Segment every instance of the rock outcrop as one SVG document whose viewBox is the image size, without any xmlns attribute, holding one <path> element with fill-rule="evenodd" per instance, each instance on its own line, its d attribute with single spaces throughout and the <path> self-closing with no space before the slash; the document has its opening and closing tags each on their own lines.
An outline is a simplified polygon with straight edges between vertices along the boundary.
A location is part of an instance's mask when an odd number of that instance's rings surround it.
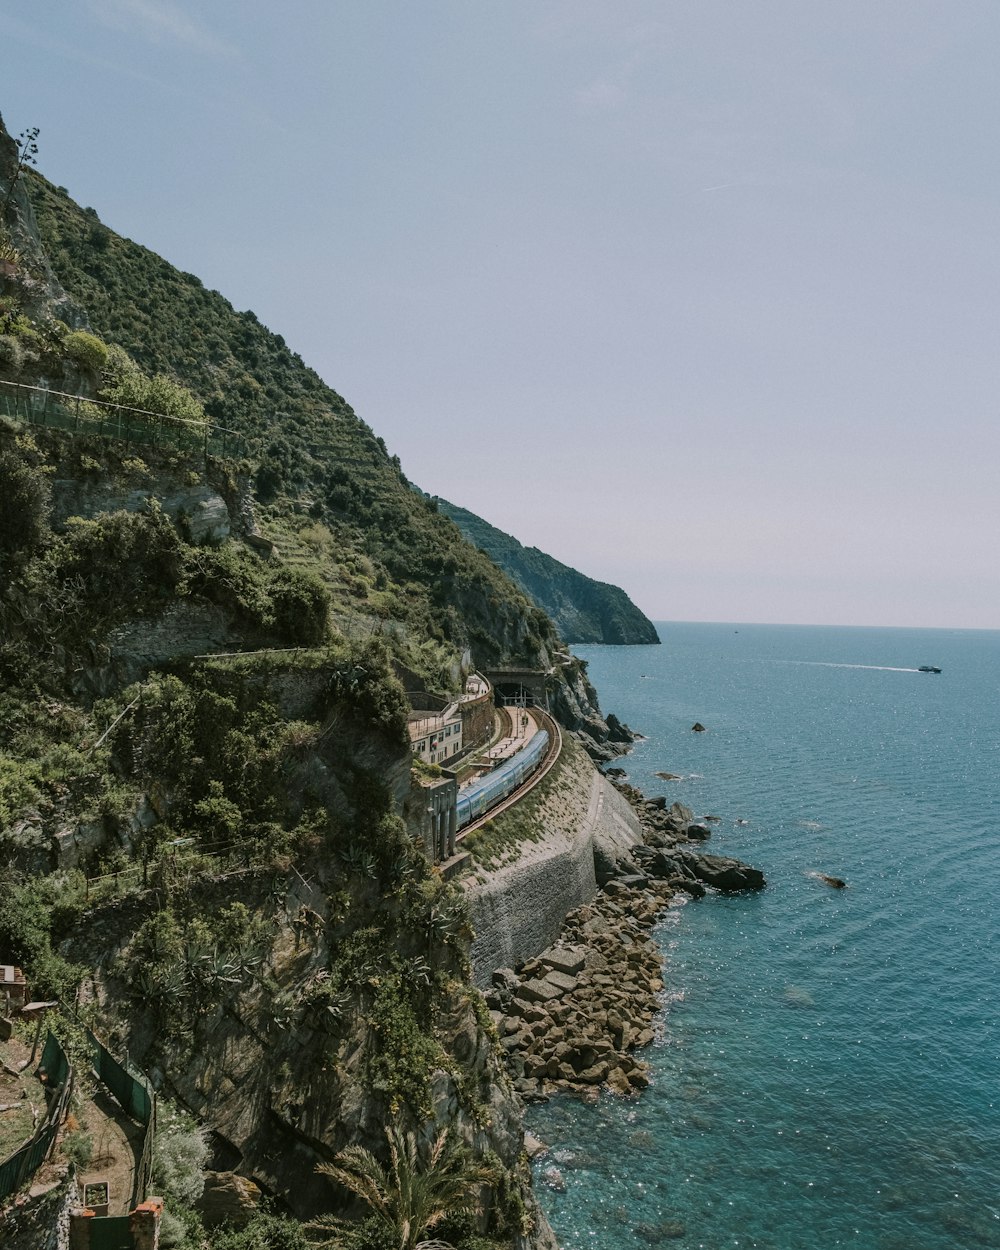
<svg viewBox="0 0 1000 1250">
<path fill-rule="evenodd" d="M 527 547 L 474 514 L 440 498 L 437 502 L 440 510 L 453 519 L 467 539 L 484 552 L 554 621 L 563 639 L 568 643 L 603 643 L 616 645 L 659 644 L 660 640 L 654 626 L 619 587 L 592 579 L 533 547 Z"/>
</svg>

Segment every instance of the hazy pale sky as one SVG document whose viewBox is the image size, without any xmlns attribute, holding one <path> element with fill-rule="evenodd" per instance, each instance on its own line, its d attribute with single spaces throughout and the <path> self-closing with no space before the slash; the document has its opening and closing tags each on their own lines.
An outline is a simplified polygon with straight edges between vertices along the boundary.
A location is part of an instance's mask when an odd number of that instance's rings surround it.
<svg viewBox="0 0 1000 1250">
<path fill-rule="evenodd" d="M 994 0 L 614 0 L 89 0 L 5 0 L 0 17 L 0 110 L 11 133 L 39 125 L 40 169 L 114 228 L 197 275 L 285 338 L 399 454 L 408 477 L 590 575 L 622 585 L 652 618 L 1000 628 L 1000 457 L 998 315 L 1000 284 L 1000 5 Z"/>
</svg>

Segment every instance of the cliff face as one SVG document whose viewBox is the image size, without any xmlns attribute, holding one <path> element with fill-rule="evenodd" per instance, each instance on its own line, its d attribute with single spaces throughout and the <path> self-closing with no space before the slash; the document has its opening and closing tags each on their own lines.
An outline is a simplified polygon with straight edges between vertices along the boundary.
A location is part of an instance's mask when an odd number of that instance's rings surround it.
<svg viewBox="0 0 1000 1250">
<path fill-rule="evenodd" d="M 554 622 L 561 636 L 567 643 L 658 644 L 660 640 L 653 625 L 619 587 L 592 579 L 533 547 L 527 547 L 474 514 L 444 500 L 437 500 L 439 508 L 455 522 L 469 542 L 487 554 Z"/>
<path fill-rule="evenodd" d="M 0 420 L 0 500 L 17 502 L 27 523 L 1 527 L 0 556 L 6 591 L 0 610 L 0 672 L 3 693 L 0 762 L 0 951 L 26 967 L 38 992 L 78 1003 L 103 1035 L 142 1065 L 165 1094 L 192 1110 L 212 1129 L 216 1166 L 243 1171 L 303 1219 L 343 1204 L 343 1195 L 314 1168 L 351 1142 L 383 1152 L 387 1122 L 428 1132 L 443 1126 L 507 1178 L 492 1197 L 488 1227 L 495 1246 L 548 1246 L 548 1227 L 536 1212 L 523 1159 L 520 1108 L 499 1062 L 495 1036 L 467 975 L 468 915 L 459 893 L 435 876 L 408 838 L 398 813 L 410 783 L 405 703 L 383 642 L 338 639 L 323 611 L 313 617 L 313 637 L 300 633 L 312 598 L 327 606 L 321 578 L 261 557 L 244 543 L 253 519 L 239 479 L 171 452 L 136 455 L 69 434 L 11 428 Z M 208 501 L 215 524 L 191 542 L 190 515 Z"/>
<path fill-rule="evenodd" d="M 17 291 L 19 305 L 29 313 L 55 317 L 74 327 L 86 326 L 86 313 L 63 289 L 51 267 L 48 257 L 41 243 L 32 205 L 27 190 L 27 173 L 24 169 L 18 178 L 19 153 L 14 139 L 7 133 L 0 116 L 0 204 L 6 204 L 6 209 L 0 222 L 0 242 L 5 242 L 10 251 L 11 273 L 0 279 L 0 293 L 8 294 L 4 287 Z"/>
</svg>

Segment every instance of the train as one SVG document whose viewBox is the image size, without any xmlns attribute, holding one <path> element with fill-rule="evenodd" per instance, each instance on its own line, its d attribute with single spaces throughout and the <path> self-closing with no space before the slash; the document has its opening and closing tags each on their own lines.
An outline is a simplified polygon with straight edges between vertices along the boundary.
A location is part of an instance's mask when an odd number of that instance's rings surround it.
<svg viewBox="0 0 1000 1250">
<path fill-rule="evenodd" d="M 524 748 L 490 773 L 460 790 L 457 801 L 457 829 L 461 830 L 484 814 L 518 788 L 529 775 L 537 769 L 547 754 L 550 738 L 547 730 L 538 730 Z"/>
</svg>

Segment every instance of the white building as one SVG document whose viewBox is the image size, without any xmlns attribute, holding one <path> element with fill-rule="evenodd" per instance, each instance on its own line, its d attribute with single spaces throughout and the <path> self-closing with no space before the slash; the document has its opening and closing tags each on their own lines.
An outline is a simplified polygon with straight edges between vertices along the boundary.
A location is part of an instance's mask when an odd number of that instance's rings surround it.
<svg viewBox="0 0 1000 1250">
<path fill-rule="evenodd" d="M 431 764 L 441 764 L 462 751 L 462 719 L 453 708 L 437 715 L 424 712 L 412 713 L 407 721 L 412 751 L 417 758 Z"/>
</svg>

